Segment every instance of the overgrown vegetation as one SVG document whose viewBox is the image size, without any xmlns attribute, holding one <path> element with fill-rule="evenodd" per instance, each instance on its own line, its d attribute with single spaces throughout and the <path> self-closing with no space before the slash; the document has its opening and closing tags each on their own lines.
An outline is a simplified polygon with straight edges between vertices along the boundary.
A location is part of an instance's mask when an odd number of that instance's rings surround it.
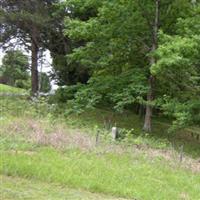
<svg viewBox="0 0 200 200">
<path fill-rule="evenodd" d="M 79 115 L 69 115 L 65 116 L 59 113 L 55 105 L 48 104 L 44 98 L 41 99 L 36 102 L 28 100 L 24 97 L 7 97 L 1 98 L 1 133 L 0 148 L 1 156 L 0 173 L 4 176 L 3 181 L 7 176 L 27 178 L 29 182 L 19 178 L 18 184 L 25 182 L 25 186 L 20 186 L 21 190 L 28 185 L 45 185 L 50 188 L 52 184 L 57 184 L 97 193 L 101 193 L 117 197 L 121 197 L 133 199 L 152 199 L 179 199 L 183 198 L 194 199 L 199 199 L 199 194 L 200 172 L 198 160 L 200 154 L 197 141 L 195 149 L 195 140 L 191 141 L 184 145 L 183 159 L 180 161 L 180 149 L 181 145 L 176 138 L 172 147 L 172 142 L 158 133 L 166 126 L 159 123 L 156 127 L 156 118 L 154 136 L 141 132 L 142 121 L 135 115 L 128 113 L 126 117 L 122 115 L 113 115 L 113 119 L 104 123 L 107 117 L 111 115 L 111 111 L 95 110 L 86 112 Z M 118 127 L 124 127 L 120 131 L 120 138 L 115 142 L 113 142 L 110 134 L 110 128 L 113 123 L 118 123 Z M 10 184 L 4 183 L 1 190 L 6 197 L 11 195 L 11 193 L 5 192 L 5 188 L 10 188 L 13 193 L 15 190 L 12 185 L 13 178 Z M 88 193 L 83 192 L 83 199 L 92 198 L 94 197 Z M 109 199 L 109 197 L 102 195 L 97 195 L 99 199 Z M 34 196 L 46 195 L 43 189 L 39 195 L 37 191 Z M 25 188 L 27 196 L 32 193 Z M 136 123 L 131 125 L 129 121 L 133 121 Z M 191 159 L 191 154 L 197 159 Z M 56 192 L 61 190 L 56 187 Z M 72 195 L 71 199 L 77 199 Z M 98 141 L 96 137 L 99 132 Z M 50 192 L 49 196 L 54 196 Z M 189 147 L 193 146 L 193 150 Z M 63 190 L 67 194 L 67 190 Z"/>
<path fill-rule="evenodd" d="M 7 50 L 0 68 L 0 82 L 8 85 L 0 84 L 0 95 L 1 127 L 0 148 L 2 161 L 0 165 L 0 172 L 7 181 L 8 176 L 27 179 L 31 182 L 34 179 L 45 184 L 57 184 L 98 193 L 104 193 L 112 196 L 139 200 L 160 199 L 200 199 L 200 160 L 200 35 L 200 2 L 196 0 L 134 0 L 130 1 L 104 0 L 63 0 L 34 0 L 24 1 L 0 0 L 0 47 Z M 43 67 L 43 53 L 48 50 L 52 59 L 51 67 L 51 73 L 46 74 L 42 71 Z M 50 80 L 60 86 L 55 92 L 51 90 Z M 31 56 L 31 60 L 22 52 L 17 47 L 24 48 Z M 102 195 L 96 195 L 101 199 L 110 197 Z M 82 192 L 90 199 L 90 193 Z M 41 72 L 37 69 L 41 61 Z M 4 193 L 7 199 L 10 193 Z M 31 96 L 27 95 L 30 88 Z"/>
<path fill-rule="evenodd" d="M 72 0 L 60 1 L 56 0 L 46 1 L 33 0 L 33 2 L 15 2 L 8 0 L 1 0 L 1 9 L 2 35 L 0 42 L 6 48 L 11 44 L 13 36 L 19 39 L 32 54 L 31 66 L 32 78 L 32 95 L 36 95 L 39 89 L 38 66 L 39 57 L 38 53 L 45 49 L 49 50 L 53 59 L 53 68 L 51 76 L 60 86 L 67 86 L 69 90 L 76 91 L 70 98 L 68 102 L 71 111 L 80 113 L 85 109 L 102 105 L 121 112 L 125 110 L 134 110 L 144 116 L 143 131 L 152 132 L 152 116 L 170 117 L 172 124 L 168 131 L 172 133 L 187 127 L 192 128 L 200 125 L 199 88 L 199 41 L 199 13 L 200 7 L 198 1 L 182 0 L 153 1 L 141 0 L 135 0 L 130 2 L 111 0 L 95 1 L 87 0 L 81 4 L 79 0 Z M 64 96 L 64 101 L 68 100 Z"/>
</svg>

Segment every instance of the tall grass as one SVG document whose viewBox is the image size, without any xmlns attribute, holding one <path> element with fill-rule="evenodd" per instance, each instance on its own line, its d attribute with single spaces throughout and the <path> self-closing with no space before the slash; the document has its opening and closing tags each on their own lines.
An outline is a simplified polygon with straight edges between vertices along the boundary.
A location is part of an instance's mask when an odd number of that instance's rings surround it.
<svg viewBox="0 0 200 200">
<path fill-rule="evenodd" d="M 97 131 L 106 131 L 102 127 L 102 117 L 110 112 L 98 111 L 90 112 L 77 116 L 69 116 L 65 118 L 58 115 L 54 115 L 54 108 L 50 105 L 46 104 L 45 100 L 38 102 L 32 102 L 22 98 L 4 97 L 0 102 L 2 115 L 0 119 L 1 127 L 0 134 L 0 173 L 9 176 L 16 176 L 40 180 L 46 182 L 59 184 L 76 188 L 80 188 L 94 192 L 98 192 L 126 198 L 141 200 L 174 200 L 183 199 L 200 200 L 200 178 L 199 169 L 195 172 L 190 169 L 186 169 L 178 162 L 171 158 L 165 159 L 162 154 L 150 155 L 159 152 L 154 149 L 160 149 L 164 152 L 169 152 L 169 141 L 164 137 L 156 137 L 139 132 L 140 123 L 139 119 L 135 120 L 134 129 L 133 134 L 128 134 L 128 141 L 124 140 L 112 143 L 105 137 L 100 138 L 100 144 L 95 145 L 95 135 Z M 126 119 L 121 116 L 116 116 L 119 122 L 118 126 L 130 125 L 130 120 L 134 120 L 136 116 L 129 114 Z M 190 160 L 195 163 L 198 161 Z"/>
<path fill-rule="evenodd" d="M 13 152 L 5 151 L 1 153 L 0 173 L 11 176 L 19 176 L 38 179 L 44 181 L 54 182 L 76 188 L 82 188 L 94 192 L 100 192 L 113 195 L 135 199 L 150 200 L 148 199 L 156 200 L 160 199 L 164 200 L 171 199 L 175 200 L 181 199 L 183 195 L 187 197 L 187 199 L 198 200 L 200 199 L 200 174 L 196 174 L 186 170 L 184 170 L 177 166 L 170 167 L 165 161 L 158 159 L 148 159 L 141 155 L 139 157 L 136 155 L 127 153 L 122 155 L 113 153 L 85 152 L 73 149 L 61 153 L 51 148 L 46 147 L 34 152 Z"/>
</svg>

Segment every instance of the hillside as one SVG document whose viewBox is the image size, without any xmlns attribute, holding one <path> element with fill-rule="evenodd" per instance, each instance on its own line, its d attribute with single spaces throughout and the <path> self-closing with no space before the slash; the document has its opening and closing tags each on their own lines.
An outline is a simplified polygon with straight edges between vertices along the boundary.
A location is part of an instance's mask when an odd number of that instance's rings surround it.
<svg viewBox="0 0 200 200">
<path fill-rule="evenodd" d="M 15 95 L 13 94 L 20 95 L 26 94 L 28 93 L 27 91 L 23 89 L 10 86 L 4 84 L 0 84 L 0 95 L 7 95 L 11 94 Z"/>
<path fill-rule="evenodd" d="M 153 0 L 134 0 L 130 1 L 120 0 L 36 0 L 27 1 L 0 0 L 0 51 L 3 55 L 0 59 L 0 84 L 0 102 L 0 199 L 5 200 L 96 200 L 200 200 L 200 1 L 194 0 Z"/>
<path fill-rule="evenodd" d="M 119 127 L 126 127 L 127 132 L 131 127 L 135 129 L 123 139 L 116 142 L 111 141 L 110 131 L 103 128 L 102 120 L 106 115 L 110 115 L 109 111 L 96 110 L 88 112 L 79 116 L 75 115 L 68 116 L 67 118 L 62 115 L 55 115 L 54 107 L 48 105 L 43 101 L 35 103 L 22 98 L 4 97 L 1 100 L 1 130 L 0 143 L 1 161 L 0 165 L 1 181 L 0 192 L 4 195 L 4 199 L 16 200 L 25 199 L 44 199 L 51 198 L 63 200 L 66 198 L 70 200 L 83 199 L 83 200 L 92 199 L 114 199 L 123 198 L 127 199 L 148 200 L 150 196 L 152 200 L 185 199 L 199 200 L 200 196 L 200 175 L 198 146 L 198 142 L 188 140 L 188 144 L 184 145 L 183 155 L 179 152 L 181 145 L 176 137 L 175 146 L 171 145 L 167 137 L 161 137 L 162 132 L 158 132 L 164 128 L 159 125 L 152 136 L 139 133 L 140 119 L 130 113 L 127 118 L 118 115 Z M 96 136 L 97 130 L 100 135 L 97 143 Z M 184 157 L 180 161 L 180 155 Z M 130 120 L 133 124 L 129 124 Z"/>
</svg>

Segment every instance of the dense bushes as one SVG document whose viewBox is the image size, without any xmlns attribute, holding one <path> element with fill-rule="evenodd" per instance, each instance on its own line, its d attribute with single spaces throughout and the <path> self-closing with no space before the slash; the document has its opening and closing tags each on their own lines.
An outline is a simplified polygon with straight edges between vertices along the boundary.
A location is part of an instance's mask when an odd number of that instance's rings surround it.
<svg viewBox="0 0 200 200">
<path fill-rule="evenodd" d="M 78 85 L 69 86 L 65 86 L 58 88 L 53 96 L 52 95 L 51 102 L 58 103 L 65 103 L 69 100 L 71 100 L 75 98 L 75 95 L 79 88 L 80 89 L 82 86 L 82 84 L 76 84 Z"/>
</svg>

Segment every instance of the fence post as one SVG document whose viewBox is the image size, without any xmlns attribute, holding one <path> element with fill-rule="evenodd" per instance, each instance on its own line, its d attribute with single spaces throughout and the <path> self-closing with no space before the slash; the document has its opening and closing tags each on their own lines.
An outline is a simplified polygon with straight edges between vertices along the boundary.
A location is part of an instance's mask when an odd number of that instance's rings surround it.
<svg viewBox="0 0 200 200">
<path fill-rule="evenodd" d="M 96 147 L 99 143 L 99 137 L 100 131 L 98 129 L 96 135 L 96 141 L 95 139 L 96 145 Z"/>
<path fill-rule="evenodd" d="M 180 163 L 182 162 L 183 158 L 183 152 L 184 146 L 183 144 L 180 148 L 180 155 L 179 159 Z"/>
</svg>

